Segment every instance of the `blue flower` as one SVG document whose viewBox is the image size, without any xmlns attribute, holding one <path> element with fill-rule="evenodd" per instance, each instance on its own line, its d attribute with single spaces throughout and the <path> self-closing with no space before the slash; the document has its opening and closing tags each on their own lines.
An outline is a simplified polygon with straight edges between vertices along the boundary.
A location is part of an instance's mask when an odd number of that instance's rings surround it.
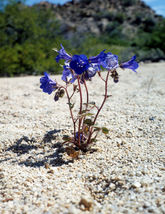
<svg viewBox="0 0 165 214">
<path fill-rule="evenodd" d="M 91 64 L 93 63 L 89 64 L 89 67 L 87 71 L 85 71 L 84 76 L 83 78 L 82 76 L 82 82 L 84 77 L 86 79 L 84 80 L 89 80 L 93 77 L 95 76 L 96 72 L 100 70 L 100 67 L 96 64 Z"/>
<path fill-rule="evenodd" d="M 112 70 L 117 68 L 118 66 L 119 68 L 118 60 L 118 56 L 116 55 L 111 54 L 113 53 L 108 52 L 106 55 L 105 59 L 100 62 L 100 66 L 101 65 L 108 70 Z"/>
<path fill-rule="evenodd" d="M 101 53 L 96 56 L 92 57 L 89 58 L 89 62 L 92 63 L 98 63 L 98 64 L 102 61 L 104 61 L 107 55 L 107 54 L 103 52 L 107 49 L 103 50 L 102 52 L 99 52 Z"/>
<path fill-rule="evenodd" d="M 40 87 L 43 91 L 44 92 L 50 94 L 55 90 L 57 89 L 57 83 L 51 79 L 50 79 L 49 75 L 45 72 L 44 73 L 44 77 L 41 77 L 40 79 L 40 83 L 41 83 Z"/>
<path fill-rule="evenodd" d="M 75 137 L 78 142 L 79 138 L 80 135 L 80 142 L 82 142 L 86 140 L 85 136 L 81 133 L 80 134 L 77 132 L 76 131 L 76 136 Z"/>
<path fill-rule="evenodd" d="M 63 59 L 67 61 L 71 61 L 72 59 L 72 57 L 67 53 L 66 52 L 63 46 L 62 45 L 61 43 L 61 49 L 58 51 L 57 52 L 59 53 L 56 58 L 56 62 L 59 62 L 61 58 L 62 59 Z"/>
<path fill-rule="evenodd" d="M 72 57 L 72 61 L 70 63 L 71 70 L 72 68 L 76 74 L 79 75 L 80 75 L 84 72 L 88 70 L 89 66 L 88 58 L 84 55 L 75 55 Z"/>
<path fill-rule="evenodd" d="M 73 83 L 77 78 L 77 76 L 72 74 L 72 73 L 67 66 L 63 66 L 64 68 L 62 76 L 62 80 L 65 82 L 69 82 L 68 81 L 71 83 Z"/>
<path fill-rule="evenodd" d="M 103 66 L 105 68 L 109 70 L 114 69 L 118 67 L 119 67 L 118 60 L 118 56 L 116 55 L 111 54 L 113 53 L 107 52 L 109 53 L 104 53 L 105 50 L 104 49 L 101 53 L 94 57 L 90 57 L 89 60 L 90 63 L 95 63 L 99 66 Z"/>
<path fill-rule="evenodd" d="M 136 70 L 139 66 L 137 62 L 134 60 L 136 60 L 136 56 L 134 56 L 127 62 L 125 62 L 120 65 L 120 67 L 124 69 L 125 68 L 127 68 L 133 70 L 135 73 L 136 71 Z"/>
</svg>

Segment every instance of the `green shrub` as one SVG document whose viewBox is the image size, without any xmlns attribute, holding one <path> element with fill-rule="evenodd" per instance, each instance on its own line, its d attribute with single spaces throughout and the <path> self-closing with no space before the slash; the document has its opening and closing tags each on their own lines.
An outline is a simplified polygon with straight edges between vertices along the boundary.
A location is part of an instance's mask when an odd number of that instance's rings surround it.
<svg viewBox="0 0 165 214">
<path fill-rule="evenodd" d="M 58 64 L 56 63 L 54 59 L 56 55 L 52 50 L 54 48 L 60 48 L 61 42 L 69 54 L 71 52 L 74 54 L 85 54 L 88 56 L 95 56 L 99 52 L 105 49 L 119 55 L 122 61 L 127 60 L 131 57 L 136 54 L 139 60 L 144 60 L 142 61 L 150 60 L 157 61 L 161 59 L 165 59 L 165 18 L 157 25 L 152 17 L 146 17 L 143 12 L 137 12 L 136 17 L 132 24 L 139 24 L 140 28 L 138 32 L 134 35 L 134 39 L 130 39 L 129 32 L 127 36 L 122 33 L 123 29 L 123 23 L 125 19 L 125 14 L 118 12 L 111 12 L 107 10 L 100 12 L 94 16 L 98 19 L 106 18 L 110 21 L 106 28 L 106 31 L 99 36 L 94 35 L 87 32 L 84 34 L 76 34 L 68 40 L 64 40 L 60 23 L 56 20 L 53 10 L 46 10 L 37 6 L 32 7 L 28 7 L 23 4 L 13 2 L 16 0 L 11 0 L 13 4 L 9 4 L 0 11 L 0 76 L 38 75 L 43 73 L 45 71 L 56 74 L 61 73 L 63 68 Z M 123 4 L 130 5 L 134 3 L 133 1 L 122 0 Z"/>
<path fill-rule="evenodd" d="M 50 10 L 44 10 L 33 7 L 34 8 L 30 8 L 21 4 L 11 4 L 6 7 L 5 10 L 0 12 L 0 76 L 11 76 L 27 74 L 41 74 L 46 70 L 50 72 L 61 70 L 59 66 L 55 62 L 53 59 L 55 55 L 51 49 L 55 47 L 59 43 L 63 41 L 63 40 L 60 34 L 59 25 L 54 16 Z"/>
</svg>

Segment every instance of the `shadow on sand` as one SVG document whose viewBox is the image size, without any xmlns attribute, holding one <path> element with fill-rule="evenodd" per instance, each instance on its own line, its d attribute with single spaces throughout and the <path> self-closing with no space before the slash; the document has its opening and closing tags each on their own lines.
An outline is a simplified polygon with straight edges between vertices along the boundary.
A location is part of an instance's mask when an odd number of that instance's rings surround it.
<svg viewBox="0 0 165 214">
<path fill-rule="evenodd" d="M 62 143 L 61 142 L 57 142 L 57 134 L 62 130 L 57 130 L 55 129 L 48 132 L 44 135 L 42 140 L 39 142 L 34 138 L 30 138 L 26 136 L 21 137 L 21 138 L 14 142 L 14 145 L 13 145 L 6 150 L 7 151 L 12 151 L 12 152 L 17 154 L 17 158 L 16 160 L 12 160 L 13 163 L 17 163 L 16 162 L 20 165 L 24 165 L 30 167 L 39 167 L 46 166 L 44 165 L 48 164 L 51 166 L 59 166 L 66 165 L 73 162 L 73 160 L 64 160 L 63 155 L 65 151 L 65 150 Z M 24 154 L 28 154 L 28 157 L 23 161 L 19 159 L 22 159 L 20 156 L 26 155 Z M 49 151 L 45 151 L 45 147 L 50 150 Z"/>
</svg>

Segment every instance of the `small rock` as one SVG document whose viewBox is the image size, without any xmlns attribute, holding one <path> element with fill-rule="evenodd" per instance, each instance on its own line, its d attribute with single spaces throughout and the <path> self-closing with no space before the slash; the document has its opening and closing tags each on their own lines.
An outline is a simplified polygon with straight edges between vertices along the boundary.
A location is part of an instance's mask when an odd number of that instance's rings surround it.
<svg viewBox="0 0 165 214">
<path fill-rule="evenodd" d="M 92 208 L 92 202 L 84 198 L 82 198 L 79 203 L 80 208 L 84 211 L 90 211 Z"/>
<path fill-rule="evenodd" d="M 110 187 L 111 190 L 114 190 L 116 187 L 116 185 L 112 183 L 111 183 L 109 187 Z"/>
<path fill-rule="evenodd" d="M 46 172 L 49 173 L 54 174 L 54 170 L 51 169 Z"/>
<path fill-rule="evenodd" d="M 155 117 L 151 117 L 153 116 L 149 117 L 150 122 L 151 121 L 154 121 L 155 119 Z"/>
<path fill-rule="evenodd" d="M 151 206 L 149 202 L 145 201 L 147 202 L 145 202 L 143 207 L 146 208 L 150 207 Z"/>
<path fill-rule="evenodd" d="M 149 207 L 148 208 L 148 212 L 152 213 L 156 213 L 156 207 L 152 206 L 151 206 Z"/>
<path fill-rule="evenodd" d="M 138 182 L 134 182 L 132 185 L 133 188 L 140 188 L 141 186 L 142 185 Z"/>
</svg>

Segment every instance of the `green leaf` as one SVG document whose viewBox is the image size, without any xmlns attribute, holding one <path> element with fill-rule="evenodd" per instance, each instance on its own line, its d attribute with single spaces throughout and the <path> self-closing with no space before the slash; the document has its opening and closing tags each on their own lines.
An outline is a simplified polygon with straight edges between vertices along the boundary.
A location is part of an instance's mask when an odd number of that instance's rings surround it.
<svg viewBox="0 0 165 214">
<path fill-rule="evenodd" d="M 97 139 L 96 138 L 92 138 L 91 140 L 91 144 L 93 142 L 97 142 Z"/>
<path fill-rule="evenodd" d="M 102 131 L 105 135 L 109 133 L 109 131 L 106 127 L 102 127 Z"/>
<path fill-rule="evenodd" d="M 95 114 L 92 113 L 86 113 L 85 116 L 91 116 Z"/>
<path fill-rule="evenodd" d="M 71 103 L 67 103 L 71 109 L 74 107 L 74 102 L 73 104 Z"/>
<path fill-rule="evenodd" d="M 65 136 L 64 134 L 62 139 L 65 141 L 70 141 L 71 140 L 70 136 L 66 135 Z"/>
<path fill-rule="evenodd" d="M 94 102 L 90 102 L 88 103 L 83 103 L 84 105 L 89 106 L 95 106 L 96 103 Z"/>
<path fill-rule="evenodd" d="M 81 114 L 79 113 L 79 115 L 78 116 L 79 118 L 82 118 L 87 116 L 92 116 L 92 115 L 95 115 L 92 113 L 87 112 L 88 110 L 83 110 L 81 113 Z M 86 112 L 87 112 L 87 113 Z"/>
<path fill-rule="evenodd" d="M 95 105 L 97 103 L 93 102 L 89 102 L 90 105 Z"/>
<path fill-rule="evenodd" d="M 95 115 L 92 113 L 83 113 L 85 114 L 81 114 L 78 116 L 83 117 Z"/>
<path fill-rule="evenodd" d="M 90 119 L 85 119 L 84 122 L 84 124 L 86 124 L 90 126 L 94 125 L 93 124 L 92 120 Z"/>
<path fill-rule="evenodd" d="M 89 110 L 84 110 L 80 113 L 78 114 L 81 115 L 87 112 Z"/>
<path fill-rule="evenodd" d="M 100 127 L 96 127 L 95 125 L 94 130 L 95 131 L 100 131 L 102 129 Z"/>
</svg>

